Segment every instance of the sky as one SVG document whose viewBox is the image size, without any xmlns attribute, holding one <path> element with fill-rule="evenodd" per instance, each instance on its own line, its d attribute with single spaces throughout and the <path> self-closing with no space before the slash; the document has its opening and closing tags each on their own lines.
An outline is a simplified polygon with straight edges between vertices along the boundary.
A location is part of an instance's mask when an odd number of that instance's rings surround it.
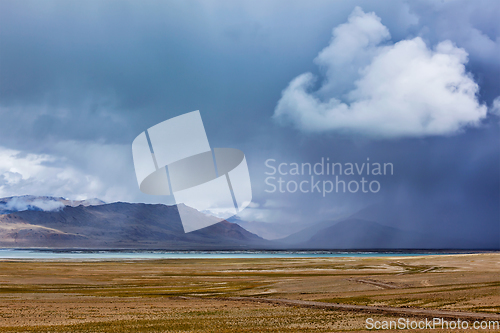
<svg viewBox="0 0 500 333">
<path fill-rule="evenodd" d="M 212 147 L 238 148 L 245 153 L 252 182 L 253 204 L 238 215 L 248 221 L 304 224 L 345 217 L 369 206 L 388 202 L 396 207 L 434 207 L 430 215 L 442 210 L 461 213 L 456 223 L 466 233 L 481 227 L 494 236 L 500 222 L 500 17 L 499 1 L 275 1 L 0 1 L 0 197 L 29 194 L 59 196 L 71 199 L 99 198 L 107 202 L 121 201 L 172 204 L 172 197 L 144 195 L 138 189 L 130 147 L 135 136 L 161 121 L 199 109 Z M 349 163 L 392 163 L 393 174 L 363 176 L 380 190 L 333 193 L 289 191 L 269 193 L 280 177 L 291 190 L 302 181 L 310 181 L 310 175 L 290 175 L 290 163 L 318 163 L 322 160 L 344 164 Z M 315 175 L 322 188 L 336 182 L 334 175 Z M 341 175 L 340 180 L 361 182 L 361 175 Z M 282 163 L 287 175 L 271 174 L 274 168 Z"/>
</svg>

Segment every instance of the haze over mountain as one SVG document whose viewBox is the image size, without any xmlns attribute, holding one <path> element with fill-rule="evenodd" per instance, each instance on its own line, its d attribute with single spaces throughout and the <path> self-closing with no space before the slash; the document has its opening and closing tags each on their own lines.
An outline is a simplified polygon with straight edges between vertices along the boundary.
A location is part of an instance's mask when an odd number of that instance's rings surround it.
<svg viewBox="0 0 500 333">
<path fill-rule="evenodd" d="M 293 241 L 291 248 L 312 249 L 322 249 L 334 247 L 336 249 L 445 249 L 478 249 L 482 248 L 481 244 L 472 242 L 465 240 L 453 240 L 446 238 L 441 238 L 437 235 L 430 233 L 424 233 L 399 229 L 394 227 L 385 226 L 376 222 L 352 218 L 335 223 L 332 225 L 321 229 L 305 241 L 300 241 L 293 235 L 287 238 L 288 242 Z"/>
<path fill-rule="evenodd" d="M 343 249 L 393 249 L 397 248 L 408 249 L 500 249 L 499 225 L 480 212 L 474 216 L 461 211 L 459 207 L 452 209 L 437 205 L 431 208 L 414 205 L 395 205 L 381 203 L 367 207 L 347 218 L 337 220 L 320 222 L 276 241 L 293 248 L 316 249 L 328 248 Z"/>
<path fill-rule="evenodd" d="M 300 231 L 304 229 L 304 223 L 297 222 L 283 223 L 274 223 L 254 221 L 245 221 L 236 216 L 226 219 L 230 222 L 235 223 L 247 230 L 265 239 L 272 240 L 282 239 L 287 236 Z"/>
</svg>

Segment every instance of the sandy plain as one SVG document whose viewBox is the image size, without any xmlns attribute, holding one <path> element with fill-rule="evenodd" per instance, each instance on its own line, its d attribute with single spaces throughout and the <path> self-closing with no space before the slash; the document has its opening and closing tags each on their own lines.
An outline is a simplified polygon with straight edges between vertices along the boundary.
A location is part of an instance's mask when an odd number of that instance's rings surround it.
<svg viewBox="0 0 500 333">
<path fill-rule="evenodd" d="M 0 260 L 0 332 L 332 332 L 367 331 L 366 320 L 391 321 L 403 320 L 418 321 L 441 316 L 440 311 L 469 315 L 469 326 L 484 317 L 492 321 L 500 321 L 500 253 L 441 255 L 406 257 L 247 259 L 196 259 L 83 261 L 71 260 Z M 307 305 L 312 301 L 327 304 L 359 305 L 367 308 L 350 310 Z M 475 330 L 423 329 L 418 332 L 470 332 Z M 405 311 L 409 309 L 427 309 L 432 311 L 425 315 Z M 374 311 L 378 308 L 397 309 L 393 312 Z M 493 328 L 480 331 L 496 332 L 500 330 Z M 293 305 L 279 300 L 293 300 Z M 384 332 L 401 332 L 397 329 Z"/>
</svg>

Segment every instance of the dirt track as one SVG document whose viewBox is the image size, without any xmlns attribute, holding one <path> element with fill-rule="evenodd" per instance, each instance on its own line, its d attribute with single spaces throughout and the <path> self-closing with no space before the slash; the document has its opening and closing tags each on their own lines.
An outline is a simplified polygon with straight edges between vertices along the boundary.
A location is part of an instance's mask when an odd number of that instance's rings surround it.
<svg viewBox="0 0 500 333">
<path fill-rule="evenodd" d="M 267 303 L 291 306 L 295 306 L 320 309 L 331 309 L 338 310 L 380 314 L 417 317 L 454 319 L 473 320 L 489 320 L 500 321 L 500 314 L 493 314 L 466 312 L 425 309 L 411 308 L 402 308 L 375 306 L 369 306 L 342 304 L 336 304 L 321 302 L 267 298 L 243 297 L 230 297 L 225 299 L 237 301 L 248 301 L 260 303 Z"/>
</svg>

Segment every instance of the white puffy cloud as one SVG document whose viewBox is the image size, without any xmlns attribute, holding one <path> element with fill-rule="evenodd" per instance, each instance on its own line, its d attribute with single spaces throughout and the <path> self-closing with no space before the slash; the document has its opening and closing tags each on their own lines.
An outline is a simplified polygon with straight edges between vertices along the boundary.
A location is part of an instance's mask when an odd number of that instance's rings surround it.
<svg viewBox="0 0 500 333">
<path fill-rule="evenodd" d="M 374 13 L 364 13 L 358 6 L 349 17 L 348 22 L 333 29 L 331 44 L 320 52 L 315 61 L 326 77 L 314 91 L 316 78 L 310 73 L 305 73 L 293 79 L 284 91 L 275 109 L 274 118 L 281 123 L 290 124 L 304 132 L 323 132 L 332 131 L 360 134 L 373 137 L 414 137 L 452 134 L 467 126 L 478 125 L 487 113 L 487 107 L 478 102 L 477 95 L 479 88 L 465 68 L 468 58 L 466 51 L 457 47 L 451 41 L 443 41 L 431 49 L 420 37 L 390 43 L 390 33 Z"/>
</svg>

